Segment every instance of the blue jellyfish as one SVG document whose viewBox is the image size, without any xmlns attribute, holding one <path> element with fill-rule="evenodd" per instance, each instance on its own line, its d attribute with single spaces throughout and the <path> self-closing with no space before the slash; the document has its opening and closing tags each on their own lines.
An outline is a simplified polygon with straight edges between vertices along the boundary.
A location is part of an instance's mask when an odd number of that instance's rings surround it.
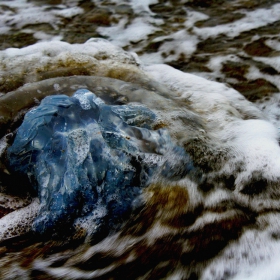
<svg viewBox="0 0 280 280">
<path fill-rule="evenodd" d="M 33 229 L 39 233 L 53 233 L 59 230 L 65 230 L 66 226 L 70 228 L 77 228 L 90 225 L 89 233 L 93 235 L 101 231 L 109 231 L 118 228 L 127 217 L 135 206 L 143 188 L 148 185 L 153 175 L 161 168 L 161 172 L 164 176 L 172 178 L 176 173 L 174 165 L 169 162 L 167 154 L 171 151 L 178 154 L 180 161 L 180 172 L 186 174 L 193 168 L 190 158 L 183 150 L 172 142 L 166 129 L 152 130 L 152 125 L 156 119 L 156 115 L 143 105 L 108 105 L 93 93 L 86 89 L 80 89 L 71 97 L 64 95 L 47 96 L 39 106 L 30 110 L 25 116 L 23 123 L 19 128 L 13 144 L 8 150 L 8 157 L 12 170 L 28 176 L 30 182 L 37 193 L 40 201 L 40 211 L 33 224 Z"/>
</svg>

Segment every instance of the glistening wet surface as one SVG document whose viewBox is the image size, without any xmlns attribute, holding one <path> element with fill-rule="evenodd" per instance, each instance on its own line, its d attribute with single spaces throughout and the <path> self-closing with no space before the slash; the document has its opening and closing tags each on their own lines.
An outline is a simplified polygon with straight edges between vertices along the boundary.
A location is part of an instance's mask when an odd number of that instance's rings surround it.
<svg viewBox="0 0 280 280">
<path fill-rule="evenodd" d="M 117 1 L 11 0 L 0 3 L 0 153 L 1 158 L 0 167 L 0 279 L 261 279 L 270 280 L 279 279 L 280 241 L 280 205 L 279 201 L 280 159 L 279 137 L 280 117 L 279 73 L 280 69 L 280 6 L 279 1 L 159 1 Z M 20 147 L 18 167 L 29 166 L 20 179 L 13 169 L 6 150 L 16 142 L 17 138 L 27 142 Z M 55 219 L 55 227 L 47 234 L 35 228 L 37 219 Z M 79 89 L 93 92 L 97 98 L 75 101 L 71 96 Z M 32 147 L 42 155 L 37 157 L 32 149 L 31 157 L 26 157 L 27 147 Z M 19 128 L 25 115 L 31 129 Z M 57 100 L 46 109 L 41 107 L 47 100 Z M 95 102 L 96 110 L 87 111 L 88 105 Z M 96 118 L 102 111 L 104 123 Z M 106 116 L 105 108 L 114 108 Z M 172 148 L 168 149 L 164 143 L 172 143 Z M 45 143 L 45 149 L 40 149 L 40 143 Z M 70 106 L 80 104 L 83 109 Z M 65 102 L 59 102 L 62 93 Z"/>
<path fill-rule="evenodd" d="M 40 41 L 53 40 L 61 40 L 71 43 L 83 43 L 91 37 L 99 37 L 108 39 L 126 50 L 135 51 L 145 63 L 166 63 L 182 71 L 199 75 L 206 78 L 228 84 L 243 94 L 249 100 L 254 101 L 279 91 L 279 68 L 278 63 L 271 63 L 272 60 L 277 61 L 279 56 L 279 37 L 280 21 L 278 16 L 279 12 L 279 1 L 224 1 L 160 1 L 140 3 L 136 1 L 129 2 L 107 1 L 98 2 L 92 1 L 39 1 L 10 1 L 1 4 L 1 19 L 3 31 L 1 37 L 1 50 L 10 47 L 23 47 Z"/>
</svg>

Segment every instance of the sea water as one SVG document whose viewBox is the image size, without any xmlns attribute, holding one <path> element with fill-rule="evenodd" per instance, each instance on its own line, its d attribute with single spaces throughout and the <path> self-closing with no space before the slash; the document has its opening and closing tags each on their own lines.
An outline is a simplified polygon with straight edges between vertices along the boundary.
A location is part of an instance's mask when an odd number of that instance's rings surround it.
<svg viewBox="0 0 280 280">
<path fill-rule="evenodd" d="M 20 0 L 0 2 L 0 91 L 2 95 L 0 102 L 1 122 L 1 203 L 0 238 L 4 241 L 1 253 L 1 278 L 19 277 L 27 279 L 45 277 L 69 279 L 121 279 L 125 274 L 127 279 L 198 279 L 278 279 L 280 274 L 277 264 L 279 259 L 279 179 L 280 161 L 279 138 L 279 37 L 280 7 L 278 1 L 148 1 L 29 1 Z M 78 248 L 75 242 L 86 235 L 78 231 L 66 245 L 49 240 L 31 239 L 32 224 L 41 209 L 38 200 L 26 182 L 14 180 L 5 155 L 7 148 L 11 145 L 24 115 L 31 108 L 36 107 L 45 96 L 53 94 L 66 94 L 71 96 L 78 88 L 88 88 L 105 101 L 146 107 L 158 117 L 153 129 L 167 129 L 173 142 L 189 154 L 198 172 L 195 176 L 186 174 L 178 168 L 178 163 L 185 164 L 180 155 L 170 152 L 171 170 L 179 170 L 172 180 L 156 175 L 139 198 L 143 208 L 134 213 L 121 230 L 103 237 L 95 245 L 81 241 Z M 145 161 L 149 164 L 159 161 L 157 157 L 146 155 Z"/>
</svg>

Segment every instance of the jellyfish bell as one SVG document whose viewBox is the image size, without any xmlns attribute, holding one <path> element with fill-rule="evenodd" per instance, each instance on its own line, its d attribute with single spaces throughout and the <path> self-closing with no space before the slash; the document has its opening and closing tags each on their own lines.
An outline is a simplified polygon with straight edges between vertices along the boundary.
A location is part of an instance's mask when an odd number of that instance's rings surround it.
<svg viewBox="0 0 280 280">
<path fill-rule="evenodd" d="M 174 173 L 181 173 L 182 177 L 193 169 L 190 157 L 173 143 L 168 132 L 164 129 L 150 130 L 156 119 L 156 115 L 143 105 L 107 105 L 102 99 L 86 89 L 78 89 L 71 98 L 65 95 L 54 95 L 45 97 L 39 106 L 27 112 L 12 145 L 8 150 L 8 159 L 12 171 L 28 176 L 30 182 L 34 187 L 40 200 L 40 211 L 33 223 L 33 228 L 37 233 L 58 232 L 63 225 L 70 227 L 78 223 L 81 231 L 82 221 L 90 221 L 92 226 L 86 225 L 87 230 L 94 228 L 98 234 L 102 227 L 103 233 L 118 228 L 132 210 L 135 201 L 140 195 L 143 188 L 148 186 L 156 172 L 164 165 L 161 174 L 170 180 L 175 178 Z M 169 157 L 169 153 L 177 154 L 177 157 L 184 158 L 184 165 L 179 165 Z M 147 156 L 155 159 L 153 163 L 144 160 Z M 96 233 L 91 229 L 91 236 Z"/>
</svg>

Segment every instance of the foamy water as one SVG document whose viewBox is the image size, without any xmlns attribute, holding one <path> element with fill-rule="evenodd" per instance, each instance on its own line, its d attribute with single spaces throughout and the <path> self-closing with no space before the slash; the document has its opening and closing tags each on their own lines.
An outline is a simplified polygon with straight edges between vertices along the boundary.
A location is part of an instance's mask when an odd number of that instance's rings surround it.
<svg viewBox="0 0 280 280">
<path fill-rule="evenodd" d="M 279 139 L 280 117 L 279 109 L 280 67 L 280 6 L 278 1 L 240 1 L 193 1 L 106 1 L 30 1 L 18 0 L 0 2 L 0 73 L 1 151 L 1 202 L 0 239 L 4 241 L 1 253 L 1 279 L 41 279 L 48 276 L 57 279 L 124 279 L 139 279 L 280 279 L 280 272 L 278 267 L 280 246 L 279 203 L 280 156 Z M 93 245 L 86 244 L 73 245 L 76 237 L 66 245 L 49 242 L 44 248 L 44 241 L 30 237 L 31 225 L 38 212 L 38 202 L 32 193 L 9 191 L 8 185 L 21 187 L 19 182 L 8 183 L 11 179 L 5 158 L 5 151 L 11 140 L 20 120 L 28 108 L 36 106 L 45 95 L 61 93 L 71 95 L 77 88 L 88 88 L 100 96 L 121 95 L 125 103 L 144 104 L 158 116 L 158 126 L 168 129 L 173 141 L 185 149 L 199 170 L 199 175 L 188 175 L 173 182 L 156 176 L 141 198 L 145 203 L 140 213 L 135 213 L 121 230 Z M 170 156 L 175 166 L 178 159 Z"/>
</svg>

